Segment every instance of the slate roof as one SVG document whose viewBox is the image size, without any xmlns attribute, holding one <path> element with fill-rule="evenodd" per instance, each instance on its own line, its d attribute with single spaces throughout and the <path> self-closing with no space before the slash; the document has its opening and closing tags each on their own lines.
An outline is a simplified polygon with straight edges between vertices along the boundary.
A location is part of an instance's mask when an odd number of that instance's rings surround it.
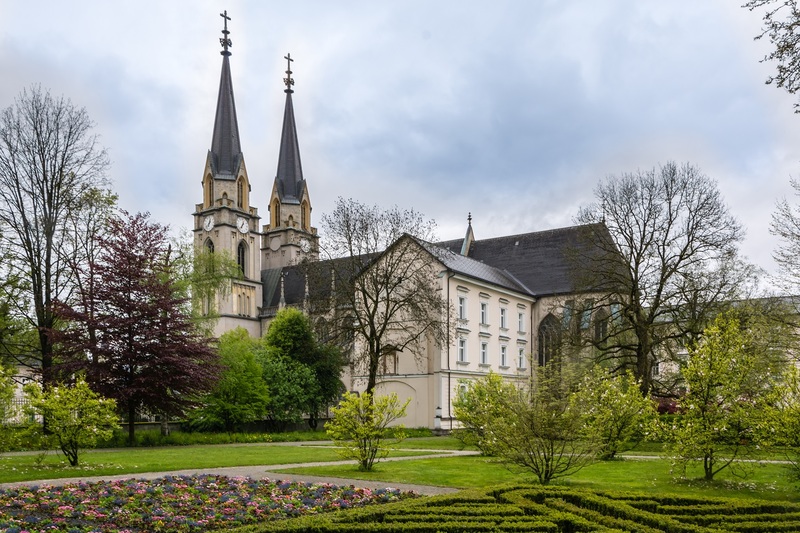
<svg viewBox="0 0 800 533">
<path fill-rule="evenodd" d="M 210 154 L 212 161 L 212 169 L 217 179 L 235 179 L 242 159 L 242 155 L 229 61 L 230 51 L 222 51 L 223 58 L 218 97 Z"/>
<path fill-rule="evenodd" d="M 292 90 L 287 89 L 284 116 L 276 178 L 277 188 L 280 200 L 285 203 L 298 204 L 306 185 L 303 176 L 292 99 Z"/>
<path fill-rule="evenodd" d="M 446 267 L 453 272 L 520 293 L 538 297 L 576 292 L 573 274 L 575 266 L 586 269 L 591 268 L 598 249 L 594 244 L 600 240 L 611 240 L 604 224 L 591 224 L 473 241 L 468 256 L 460 255 L 464 239 L 432 243 L 414 239 Z M 305 272 L 299 265 L 262 271 L 264 307 L 278 307 L 280 300 L 280 274 L 284 275 L 285 304 L 289 305 L 302 303 L 305 295 Z M 326 267 L 327 261 L 321 261 L 312 265 L 317 274 L 312 274 L 310 292 L 318 298 L 330 294 L 330 267 Z"/>
<path fill-rule="evenodd" d="M 475 261 L 491 266 L 508 274 L 523 285 L 535 296 L 543 296 L 575 292 L 573 273 L 576 265 L 583 268 L 591 268 L 591 258 L 594 254 L 593 243 L 599 239 L 611 240 L 606 227 L 602 224 L 591 224 L 473 241 L 467 256 Z M 464 239 L 436 243 L 454 254 L 460 253 Z"/>
<path fill-rule="evenodd" d="M 526 294 L 532 294 L 530 290 L 510 273 L 462 255 L 440 245 L 429 243 L 415 239 L 421 245 L 447 268 L 453 272 L 496 285 L 514 291 Z"/>
</svg>

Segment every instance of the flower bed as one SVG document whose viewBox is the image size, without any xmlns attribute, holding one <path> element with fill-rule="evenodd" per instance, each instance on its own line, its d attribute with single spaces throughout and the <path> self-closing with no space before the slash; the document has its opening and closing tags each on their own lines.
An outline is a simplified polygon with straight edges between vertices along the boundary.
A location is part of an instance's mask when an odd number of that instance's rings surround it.
<svg viewBox="0 0 800 533">
<path fill-rule="evenodd" d="M 374 490 L 326 484 L 313 484 L 206 475 L 194 476 L 169 476 L 155 480 L 124 480 L 108 482 L 69 484 L 59 487 L 44 485 L 36 487 L 0 490 L 0 530 L 13 533 L 56 532 L 82 533 L 89 532 L 185 532 L 200 531 L 386 502 L 397 501 L 414 495 L 394 489 Z"/>
</svg>

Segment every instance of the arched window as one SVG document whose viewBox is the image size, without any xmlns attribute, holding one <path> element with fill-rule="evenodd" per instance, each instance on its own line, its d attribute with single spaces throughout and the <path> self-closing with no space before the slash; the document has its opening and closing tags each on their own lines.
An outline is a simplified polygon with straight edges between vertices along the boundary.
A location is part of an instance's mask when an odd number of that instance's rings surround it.
<svg viewBox="0 0 800 533">
<path fill-rule="evenodd" d="M 304 201 L 301 206 L 301 228 L 307 231 L 309 226 L 308 208 L 308 204 Z"/>
<path fill-rule="evenodd" d="M 278 199 L 276 199 L 273 204 L 272 209 L 272 227 L 275 228 L 280 227 L 281 214 L 280 213 L 280 203 Z"/>
<path fill-rule="evenodd" d="M 207 239 L 205 243 L 206 250 L 210 253 L 214 253 L 215 249 L 213 241 L 211 239 Z"/>
<path fill-rule="evenodd" d="M 205 202 L 205 206 L 208 207 L 213 206 L 214 200 L 214 184 L 213 179 L 210 174 L 206 178 L 205 194 L 206 194 Z"/>
<path fill-rule="evenodd" d="M 237 250 L 237 262 L 242 275 L 246 276 L 247 274 L 246 266 L 247 260 L 247 247 L 244 241 L 240 241 Z"/>
<path fill-rule="evenodd" d="M 561 328 L 558 320 L 552 314 L 548 314 L 541 322 L 538 329 L 538 362 L 539 366 L 544 366 L 554 360 L 559 355 L 561 340 Z"/>
<path fill-rule="evenodd" d="M 244 206 L 244 180 L 240 178 L 237 184 L 237 207 L 243 210 Z"/>
</svg>

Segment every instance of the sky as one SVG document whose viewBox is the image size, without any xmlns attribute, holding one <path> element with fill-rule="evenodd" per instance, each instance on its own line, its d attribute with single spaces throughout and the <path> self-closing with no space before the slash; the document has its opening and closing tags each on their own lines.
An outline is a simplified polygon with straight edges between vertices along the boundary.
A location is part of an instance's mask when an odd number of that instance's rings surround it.
<svg viewBox="0 0 800 533">
<path fill-rule="evenodd" d="M 693 164 L 716 181 L 729 208 L 748 230 L 741 252 L 768 272 L 776 271 L 771 255 L 779 242 L 768 233 L 771 216 L 779 199 L 795 200 L 789 179 L 800 176 L 800 116 L 793 113 L 793 96 L 764 83 L 775 65 L 761 62 L 771 44 L 755 40 L 762 18 L 730 0 L 535 0 L 343 1 L 171 0 L 157 3 L 123 0 L 0 0 L 0 108 L 8 107 L 22 90 L 37 84 L 87 110 L 111 159 L 109 174 L 124 210 L 150 212 L 155 220 L 177 230 L 191 227 L 194 205 L 202 201 L 201 180 L 212 133 L 221 64 L 222 10 L 230 16 L 231 66 L 242 148 L 252 188 L 250 199 L 265 223 L 279 149 L 287 52 L 293 57 L 294 103 L 303 169 L 312 202 L 312 224 L 317 226 L 339 196 L 385 207 L 413 208 L 436 220 L 441 240 L 463 237 L 469 212 L 477 239 L 571 226 L 580 207 L 591 202 L 600 179 L 653 168 L 669 161 Z"/>
</svg>

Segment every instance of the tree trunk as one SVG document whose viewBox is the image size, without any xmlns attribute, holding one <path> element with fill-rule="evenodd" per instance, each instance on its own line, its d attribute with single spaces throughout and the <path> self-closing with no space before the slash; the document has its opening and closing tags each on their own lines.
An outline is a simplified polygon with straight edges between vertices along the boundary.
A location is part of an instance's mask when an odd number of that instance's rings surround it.
<svg viewBox="0 0 800 533">
<path fill-rule="evenodd" d="M 136 411 L 135 406 L 131 405 L 128 410 L 128 445 L 131 447 L 135 446 L 136 441 L 135 438 L 135 419 Z"/>
</svg>

